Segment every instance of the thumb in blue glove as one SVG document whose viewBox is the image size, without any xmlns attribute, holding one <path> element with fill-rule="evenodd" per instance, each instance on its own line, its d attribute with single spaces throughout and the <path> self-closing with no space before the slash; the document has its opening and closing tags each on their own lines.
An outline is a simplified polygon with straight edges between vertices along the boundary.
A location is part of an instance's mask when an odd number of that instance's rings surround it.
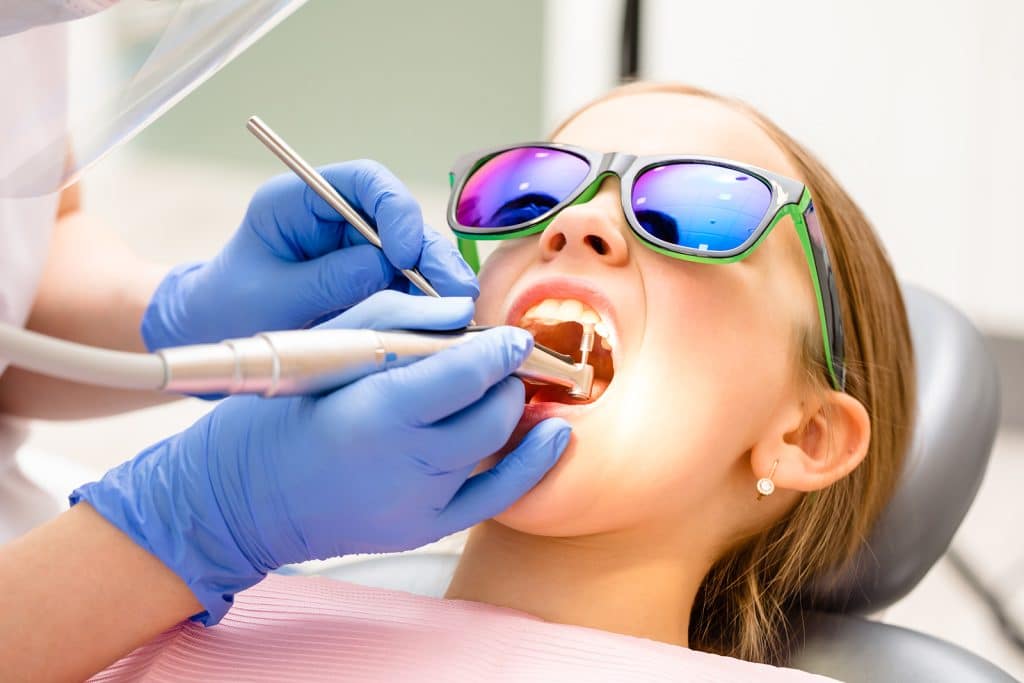
<svg viewBox="0 0 1024 683">
<path fill-rule="evenodd" d="M 325 396 L 267 400 L 250 397 L 229 398 L 188 430 L 157 445 L 73 494 L 71 501 L 86 500 L 106 518 L 163 561 L 187 583 L 208 611 L 198 617 L 208 624 L 216 623 L 228 608 L 233 594 L 257 582 L 265 573 L 284 564 L 351 553 L 393 551 L 417 547 L 500 513 L 535 485 L 555 463 L 569 441 L 569 425 L 555 418 L 536 425 L 514 450 L 489 471 L 472 475 L 479 463 L 506 443 L 523 411 L 523 384 L 511 374 L 532 350 L 532 338 L 522 329 L 501 326 L 408 366 L 372 375 Z M 470 299 L 428 299 L 389 292 L 376 295 L 329 324 L 365 326 L 371 320 L 387 327 L 452 328 L 463 326 L 473 313 Z"/>
</svg>

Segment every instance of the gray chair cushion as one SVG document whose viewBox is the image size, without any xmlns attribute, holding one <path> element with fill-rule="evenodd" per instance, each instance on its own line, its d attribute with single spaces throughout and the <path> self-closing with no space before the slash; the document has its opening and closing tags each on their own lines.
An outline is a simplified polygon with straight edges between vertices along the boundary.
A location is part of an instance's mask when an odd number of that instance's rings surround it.
<svg viewBox="0 0 1024 683">
<path fill-rule="evenodd" d="M 801 647 L 794 654 L 789 665 L 800 670 L 832 677 L 848 683 L 892 683 L 914 681 L 961 683 L 1012 683 L 1016 680 L 995 665 L 953 644 L 903 628 L 871 621 L 855 616 L 809 612 L 803 615 L 803 627 L 807 635 Z"/>
<path fill-rule="evenodd" d="M 997 370 L 980 334 L 962 314 L 938 297 L 915 287 L 905 286 L 904 293 L 915 349 L 918 404 L 913 441 L 898 488 L 861 553 L 847 570 L 814 584 L 808 593 L 809 602 L 828 612 L 863 613 L 880 610 L 907 594 L 944 553 L 973 500 L 986 469 L 999 418 L 999 391 Z"/>
</svg>

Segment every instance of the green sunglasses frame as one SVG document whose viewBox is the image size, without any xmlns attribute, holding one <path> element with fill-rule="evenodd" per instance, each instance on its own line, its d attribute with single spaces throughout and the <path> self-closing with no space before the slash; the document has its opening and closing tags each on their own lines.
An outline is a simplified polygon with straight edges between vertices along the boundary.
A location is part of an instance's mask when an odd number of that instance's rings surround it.
<svg viewBox="0 0 1024 683">
<path fill-rule="evenodd" d="M 809 267 L 819 315 L 827 374 L 832 387 L 840 391 L 845 390 L 844 335 L 841 312 L 833 271 L 809 190 L 800 182 L 748 164 L 714 157 L 687 155 L 638 156 L 621 153 L 602 153 L 560 143 L 538 142 L 503 146 L 463 156 L 456 163 L 448 178 L 452 189 L 447 212 L 448 223 L 457 238 L 460 253 L 475 272 L 479 272 L 480 262 L 476 241 L 493 241 L 520 238 L 541 232 L 567 207 L 588 202 L 596 195 L 605 179 L 614 175 L 620 178 L 622 207 L 631 230 L 645 246 L 668 257 L 696 263 L 721 264 L 738 262 L 749 256 L 764 240 L 784 217 L 791 217 Z M 731 250 L 711 254 L 668 243 L 647 232 L 636 218 L 630 201 L 633 184 L 640 175 L 658 166 L 693 163 L 718 166 L 744 173 L 761 181 L 772 193 L 770 204 L 758 226 L 744 243 Z M 499 229 L 464 226 L 457 221 L 458 200 L 467 181 L 481 166 L 498 154 L 524 148 L 540 148 L 567 152 L 588 161 L 589 173 L 567 198 L 544 214 L 533 220 Z"/>
</svg>

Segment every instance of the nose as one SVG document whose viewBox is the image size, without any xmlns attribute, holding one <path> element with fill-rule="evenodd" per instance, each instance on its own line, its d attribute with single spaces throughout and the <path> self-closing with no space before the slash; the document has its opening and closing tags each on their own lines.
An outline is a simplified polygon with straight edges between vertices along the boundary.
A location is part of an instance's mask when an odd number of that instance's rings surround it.
<svg viewBox="0 0 1024 683">
<path fill-rule="evenodd" d="M 597 259 L 607 266 L 622 266 L 628 262 L 629 248 L 623 229 L 619 224 L 624 222 L 616 193 L 613 203 L 604 192 L 591 201 L 566 208 L 553 220 L 541 234 L 539 244 L 542 260 L 549 261 L 559 258 Z"/>
</svg>

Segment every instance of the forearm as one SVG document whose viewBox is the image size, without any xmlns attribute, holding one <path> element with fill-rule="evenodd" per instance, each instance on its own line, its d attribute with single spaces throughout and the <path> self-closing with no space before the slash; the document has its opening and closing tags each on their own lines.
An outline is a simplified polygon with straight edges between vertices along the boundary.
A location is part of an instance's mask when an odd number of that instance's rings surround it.
<svg viewBox="0 0 1024 683">
<path fill-rule="evenodd" d="M 203 609 L 184 582 L 153 555 L 149 554 L 83 502 L 54 520 L 0 549 L 0 654 L 5 680 L 82 680 L 169 628 Z"/>
<path fill-rule="evenodd" d="M 10 366 L 0 377 L 0 414 L 25 418 L 47 420 L 78 420 L 117 414 L 178 399 L 176 395 L 153 392 L 110 389 L 60 380 Z"/>
<path fill-rule="evenodd" d="M 157 286 L 169 268 L 144 260 L 132 251 L 119 236 L 92 216 L 80 211 L 73 211 L 59 217 L 55 228 L 47 262 L 28 323 L 28 328 L 45 334 L 106 348 L 130 351 L 145 351 L 139 330 L 142 316 Z"/>
<path fill-rule="evenodd" d="M 61 215 L 56 225 L 47 262 L 27 326 L 34 331 L 87 344 L 128 351 L 145 351 L 139 331 L 142 314 L 167 268 L 142 260 L 110 230 L 88 215 L 74 209 Z M 156 393 L 112 390 L 71 383 L 12 368 L 0 378 L 0 412 L 26 417 L 49 419 L 73 419 L 116 413 L 169 400 L 167 396 Z"/>
</svg>

